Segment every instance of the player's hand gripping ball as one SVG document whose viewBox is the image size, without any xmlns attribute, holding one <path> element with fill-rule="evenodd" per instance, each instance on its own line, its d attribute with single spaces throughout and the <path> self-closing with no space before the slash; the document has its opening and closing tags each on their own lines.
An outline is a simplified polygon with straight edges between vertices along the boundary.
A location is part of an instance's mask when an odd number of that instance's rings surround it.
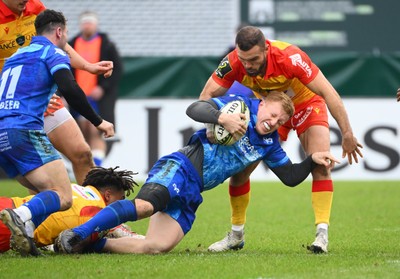
<svg viewBox="0 0 400 279">
<path fill-rule="evenodd" d="M 229 102 L 220 109 L 221 112 L 229 114 L 242 113 L 246 115 L 246 121 L 245 119 L 246 129 L 247 129 L 249 123 L 250 117 L 250 113 L 249 109 L 245 103 L 244 101 L 238 100 L 237 100 Z M 231 145 L 238 141 L 235 137 L 226 130 L 222 125 L 218 124 L 213 124 L 212 130 L 213 132 L 216 143 L 223 145 Z"/>
</svg>

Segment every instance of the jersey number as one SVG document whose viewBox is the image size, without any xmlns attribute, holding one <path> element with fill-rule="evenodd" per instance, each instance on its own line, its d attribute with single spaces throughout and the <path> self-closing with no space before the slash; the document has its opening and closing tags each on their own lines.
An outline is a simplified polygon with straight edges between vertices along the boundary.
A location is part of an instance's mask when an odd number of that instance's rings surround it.
<svg viewBox="0 0 400 279">
<path fill-rule="evenodd" d="M 0 92 L 0 100 L 2 99 L 9 77 L 11 77 L 11 82 L 10 80 L 9 84 L 5 97 L 7 99 L 12 99 L 14 96 L 15 91 L 22 69 L 23 65 L 21 65 L 16 67 L 7 69 L 8 70 L 4 71 L 1 77 Z"/>
</svg>

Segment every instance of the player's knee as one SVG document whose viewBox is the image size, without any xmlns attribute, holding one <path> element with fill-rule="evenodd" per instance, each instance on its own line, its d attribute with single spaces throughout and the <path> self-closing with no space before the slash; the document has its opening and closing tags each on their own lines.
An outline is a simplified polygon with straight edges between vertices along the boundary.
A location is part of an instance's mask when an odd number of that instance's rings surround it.
<svg viewBox="0 0 400 279">
<path fill-rule="evenodd" d="M 89 146 L 90 145 L 85 144 L 80 146 L 75 150 L 75 151 L 70 160 L 73 164 L 89 165 L 93 165 L 93 158 L 91 150 Z"/>
<path fill-rule="evenodd" d="M 169 192 L 167 188 L 159 184 L 153 183 L 147 183 L 142 186 L 135 199 L 139 199 L 145 201 L 149 203 L 153 206 L 153 210 L 152 214 L 153 214 L 166 208 L 170 200 L 170 196 Z"/>
<path fill-rule="evenodd" d="M 235 186 L 243 185 L 245 183 L 249 180 L 250 175 L 248 173 L 244 172 L 241 172 L 231 177 L 229 183 L 230 181 L 230 185 Z"/>
<path fill-rule="evenodd" d="M 312 171 L 312 176 L 314 180 L 329 180 L 331 179 L 330 170 L 326 168 L 327 167 L 321 165 L 317 165 Z"/>
<path fill-rule="evenodd" d="M 146 246 L 144 250 L 144 253 L 147 254 L 159 254 L 166 253 L 172 250 L 175 247 L 165 243 L 164 243 L 161 241 L 147 241 L 146 239 Z"/>
<path fill-rule="evenodd" d="M 72 207 L 73 199 L 72 200 L 72 195 L 64 195 L 60 197 L 60 210 L 66 210 Z"/>
</svg>

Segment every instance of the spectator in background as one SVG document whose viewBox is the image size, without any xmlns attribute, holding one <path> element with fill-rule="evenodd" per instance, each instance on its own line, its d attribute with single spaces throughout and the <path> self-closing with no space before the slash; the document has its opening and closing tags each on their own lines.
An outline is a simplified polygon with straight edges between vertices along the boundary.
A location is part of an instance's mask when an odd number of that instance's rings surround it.
<svg viewBox="0 0 400 279">
<path fill-rule="evenodd" d="M 108 38 L 107 34 L 98 31 L 98 27 L 99 21 L 96 13 L 89 11 L 85 11 L 80 16 L 80 33 L 71 40 L 70 44 L 75 50 L 79 54 L 89 62 L 94 63 L 103 60 L 110 60 L 114 62 L 113 75 L 107 79 L 102 76 L 95 75 L 75 68 L 74 73 L 77 82 L 82 88 L 91 104 L 103 118 L 115 124 L 115 112 L 114 114 L 115 105 L 118 94 L 118 87 L 122 72 L 122 62 L 116 47 L 114 43 Z M 91 148 L 94 161 L 97 166 L 101 166 L 105 157 L 112 145 L 113 141 L 106 142 L 102 137 L 98 130 L 85 119 L 73 112 L 76 119 L 86 140 L 89 144 Z"/>
</svg>

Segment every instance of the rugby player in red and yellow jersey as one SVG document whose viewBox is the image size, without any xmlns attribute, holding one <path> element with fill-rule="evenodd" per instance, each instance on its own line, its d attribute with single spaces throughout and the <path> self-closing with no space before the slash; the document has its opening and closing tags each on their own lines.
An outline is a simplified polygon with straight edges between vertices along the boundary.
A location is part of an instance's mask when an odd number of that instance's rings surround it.
<svg viewBox="0 0 400 279">
<path fill-rule="evenodd" d="M 104 168 L 98 167 L 91 170 L 86 177 L 82 187 L 76 184 L 71 184 L 73 195 L 73 203 L 71 208 L 65 211 L 61 211 L 50 215 L 39 227 L 34 230 L 34 238 L 35 242 L 38 247 L 46 246 L 52 244 L 61 231 L 75 227 L 84 223 L 109 204 L 117 200 L 125 199 L 134 189 L 136 183 L 132 178 L 133 173 L 130 171 L 117 171 L 116 168 Z M 0 210 L 7 208 L 15 208 L 30 200 L 34 196 L 28 196 L 23 198 L 17 197 L 0 197 Z M 10 250 L 10 231 L 0 220 L 0 252 L 4 252 Z M 123 227 L 118 230 L 124 230 Z"/>
<path fill-rule="evenodd" d="M 284 42 L 266 40 L 261 30 L 250 25 L 239 30 L 236 37 L 236 48 L 225 57 L 207 82 L 199 98 L 204 100 L 225 94 L 235 81 L 251 89 L 256 97 L 261 98 L 273 90 L 285 92 L 291 97 L 295 106 L 295 115 L 279 129 L 280 140 L 286 140 L 290 130 L 295 130 L 304 150 L 307 155 L 321 151 L 328 151 L 330 147 L 330 138 L 327 107 L 338 124 L 342 134 L 343 157 L 347 156 L 350 164 L 354 161 L 358 163 L 358 155 L 362 157 L 361 150 L 362 146 L 354 136 L 344 105 L 339 95 L 320 70 L 302 50 L 295 46 Z M 244 245 L 244 227 L 247 207 L 249 203 L 250 193 L 250 185 L 249 176 L 259 163 L 255 163 L 240 173 L 230 178 L 229 189 L 232 213 L 231 219 L 232 229 L 224 239 L 213 244 L 209 247 L 209 251 L 218 252 L 233 249 L 241 249 Z M 330 172 L 325 169 L 318 167 L 312 171 L 312 204 L 315 216 L 316 232 L 315 241 L 307 248 L 315 253 L 327 252 L 328 238 L 328 230 L 333 193 L 333 184 Z"/>
<path fill-rule="evenodd" d="M 75 178 L 78 184 L 82 183 L 87 173 L 94 165 L 90 148 L 86 142 L 77 124 L 68 111 L 59 100 L 55 100 L 59 103 L 49 106 L 53 111 L 45 117 L 45 124 L 44 129 L 55 148 L 67 157 L 71 162 L 73 167 Z M 46 9 L 43 3 L 38 0 L 0 0 L 0 71 L 3 67 L 5 60 L 13 54 L 20 48 L 29 45 L 33 36 L 36 35 L 34 23 L 36 18 L 39 13 Z M 95 63 L 90 63 L 83 58 L 67 43 L 64 49 L 70 57 L 72 67 L 78 69 L 85 70 L 93 74 L 104 74 L 105 78 L 111 76 L 113 68 L 113 61 L 102 61 Z"/>
</svg>

